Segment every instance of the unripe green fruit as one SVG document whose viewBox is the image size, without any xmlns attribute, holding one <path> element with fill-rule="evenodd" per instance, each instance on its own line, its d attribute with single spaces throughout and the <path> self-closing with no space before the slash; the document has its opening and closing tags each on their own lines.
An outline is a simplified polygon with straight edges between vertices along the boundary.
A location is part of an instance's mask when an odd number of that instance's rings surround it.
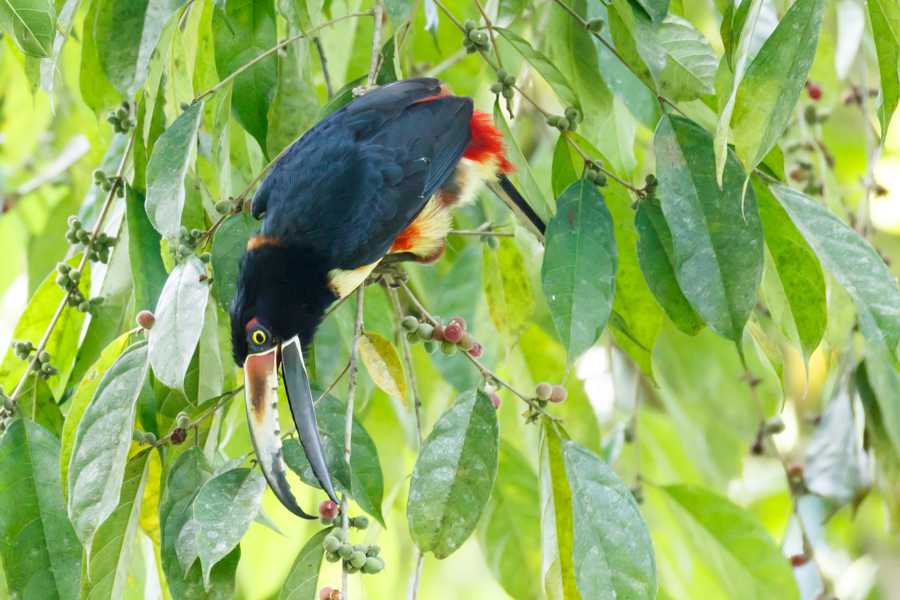
<svg viewBox="0 0 900 600">
<path fill-rule="evenodd" d="M 469 50 L 470 50 L 474 51 L 474 47 L 475 43 L 469 36 L 465 36 L 463 39 L 463 46 Z"/>
<path fill-rule="evenodd" d="M 105 192 L 109 192 L 112 188 L 112 183 L 108 180 L 104 180 L 100 185 L 101 189 Z"/>
<path fill-rule="evenodd" d="M 381 548 L 379 545 L 370 545 L 367 549 L 367 556 L 376 556 L 380 554 Z"/>
<path fill-rule="evenodd" d="M 132 438 L 134 442 L 140 443 L 143 441 L 144 437 L 144 432 L 139 429 L 134 429 L 133 432 Z"/>
<path fill-rule="evenodd" d="M 123 198 L 125 195 L 125 188 L 121 185 L 116 188 L 116 196 L 119 198 Z"/>
<path fill-rule="evenodd" d="M 359 551 L 355 551 L 350 559 L 350 563 L 353 567 L 360 568 L 367 563 L 367 558 L 364 552 Z"/>
<path fill-rule="evenodd" d="M 157 440 L 156 435 L 152 432 L 146 432 L 144 436 L 144 442 L 148 444 L 152 444 L 156 442 Z"/>
<path fill-rule="evenodd" d="M 567 130 L 569 127 L 569 122 L 566 118 L 562 117 L 560 117 L 558 122 L 557 123 L 557 127 L 561 130 Z"/>
<path fill-rule="evenodd" d="M 782 433 L 785 429 L 785 424 L 781 418 L 775 415 L 766 422 L 765 430 L 767 434 L 777 434 Z"/>
<path fill-rule="evenodd" d="M 432 339 L 424 342 L 424 350 L 430 355 L 434 354 L 439 348 L 439 343 L 435 340 Z"/>
<path fill-rule="evenodd" d="M 0 395 L 0 403 L 2 403 L 3 408 L 9 411 L 14 410 L 15 406 L 14 402 L 8 396 L 4 395 Z"/>
<path fill-rule="evenodd" d="M 191 420 L 189 416 L 184 414 L 177 417 L 176 422 L 178 427 L 182 429 L 186 429 L 190 428 L 191 424 Z"/>
<path fill-rule="evenodd" d="M 211 254 L 208 252 L 201 254 L 199 257 L 201 261 L 205 264 L 209 264 L 211 261 Z"/>
<path fill-rule="evenodd" d="M 63 274 L 67 274 L 70 270 L 71 268 L 68 264 L 64 263 L 58 263 L 56 269 L 58 273 Z"/>
<path fill-rule="evenodd" d="M 340 557 L 345 560 L 349 560 L 353 555 L 355 550 L 352 545 L 346 543 L 341 545 L 337 552 Z"/>
<path fill-rule="evenodd" d="M 320 523 L 324 526 L 330 526 L 333 524 L 333 520 L 334 519 L 321 516 L 319 518 Z"/>
<path fill-rule="evenodd" d="M 569 131 L 575 132 L 576 131 L 578 127 L 577 123 L 573 121 L 569 121 L 568 130 Z"/>
<path fill-rule="evenodd" d="M 106 175 L 104 171 L 98 168 L 93 171 L 92 176 L 95 182 L 98 182 L 106 179 Z M 70 217 L 69 224 L 70 226 L 74 226 L 76 227 L 81 225 L 74 225 L 73 220 L 78 221 L 74 216 Z"/>
<path fill-rule="evenodd" d="M 364 530 L 368 528 L 370 523 L 368 517 L 364 515 L 360 515 L 351 520 L 353 521 L 352 525 L 356 528 L 360 530 Z M 368 547 L 364 547 L 364 549 Z"/>
<path fill-rule="evenodd" d="M 348 563 L 344 566 L 348 574 L 352 575 L 357 573 L 361 570 L 357 567 L 354 567 L 352 564 Z"/>
<path fill-rule="evenodd" d="M 61 274 L 56 277 L 55 281 L 57 285 L 64 289 L 68 288 L 71 283 L 71 279 L 66 275 Z"/>
<path fill-rule="evenodd" d="M 339 555 L 335 552 L 326 552 L 325 557 L 326 560 L 330 563 L 336 563 L 340 561 L 341 559 Z"/>
<path fill-rule="evenodd" d="M 565 112 L 566 118 L 571 122 L 581 122 L 582 118 L 581 112 L 577 109 L 573 107 L 568 107 Z"/>
<path fill-rule="evenodd" d="M 109 123 L 115 126 L 118 122 L 119 120 L 116 116 L 114 111 L 110 111 L 107 115 L 106 120 Z"/>
<path fill-rule="evenodd" d="M 85 313 L 89 312 L 91 306 L 89 301 L 82 301 L 78 306 L 78 310 L 83 313 Z"/>
<path fill-rule="evenodd" d="M 422 323 L 417 326 L 416 333 L 419 338 L 425 341 L 432 339 L 434 327 L 427 323 Z"/>
<path fill-rule="evenodd" d="M 368 548 L 368 546 L 364 544 L 355 544 L 354 546 L 354 550 L 356 551 L 367 552 Z"/>
<path fill-rule="evenodd" d="M 181 102 L 180 101 L 179 106 L 182 111 L 185 111 L 189 109 L 190 108 L 190 104 L 186 102 Z"/>
<path fill-rule="evenodd" d="M 511 99 L 514 97 L 515 93 L 514 89 L 508 88 L 504 88 L 501 93 L 503 97 L 507 99 Z"/>
<path fill-rule="evenodd" d="M 658 181 L 657 177 L 653 174 L 649 174 L 645 177 L 645 181 L 648 186 L 654 186 L 658 185 Z"/>
<path fill-rule="evenodd" d="M 469 36 L 475 44 L 480 45 L 487 43 L 488 39 L 488 35 L 483 31 L 478 30 L 470 32 Z"/>
<path fill-rule="evenodd" d="M 345 533 L 342 529 L 334 529 L 329 535 L 336 537 L 342 544 L 347 541 L 347 537 Z"/>
<path fill-rule="evenodd" d="M 73 281 L 77 281 L 76 282 L 80 280 L 81 274 L 80 270 L 76 269 L 71 269 L 68 274 L 69 278 Z"/>
<path fill-rule="evenodd" d="M 219 200 L 215 205 L 215 209 L 218 214 L 223 215 L 227 214 L 231 211 L 232 205 L 230 201 L 226 200 Z"/>
<path fill-rule="evenodd" d="M 116 117 L 120 120 L 127 118 L 128 114 L 128 110 L 123 107 L 119 107 L 115 112 Z"/>
<path fill-rule="evenodd" d="M 494 94 L 499 94 L 503 91 L 504 87 L 502 83 L 498 82 L 494 82 L 490 87 L 490 91 Z"/>
<path fill-rule="evenodd" d="M 503 78 L 503 84 L 508 87 L 514 86 L 516 83 L 516 77 L 512 75 L 508 75 Z"/>
<path fill-rule="evenodd" d="M 377 557 L 368 557 L 364 565 L 364 572 L 368 574 L 376 574 L 383 570 L 384 566 L 381 560 Z"/>
<path fill-rule="evenodd" d="M 603 160 L 599 159 L 597 159 L 592 162 L 593 167 L 598 170 L 601 170 L 605 168 L 605 164 Z"/>
<path fill-rule="evenodd" d="M 590 31 L 594 33 L 599 33 L 605 28 L 605 23 L 603 19 L 595 18 L 588 21 L 587 26 Z"/>
<path fill-rule="evenodd" d="M 508 75 L 508 72 L 503 68 L 499 68 L 496 73 L 498 81 L 499 82 L 503 82 Z"/>
<path fill-rule="evenodd" d="M 473 54 L 477 52 L 477 49 L 473 46 L 471 46 L 466 48 L 467 54 Z"/>
<path fill-rule="evenodd" d="M 42 363 L 46 363 L 51 361 L 52 357 L 50 353 L 45 350 L 40 353 L 39 358 L 40 362 Z"/>
<path fill-rule="evenodd" d="M 52 371 L 52 367 L 53 366 L 48 363 L 43 363 L 41 366 L 41 370 L 43 373 L 50 374 Z"/>
<path fill-rule="evenodd" d="M 467 352 L 473 349 L 477 343 L 474 337 L 471 333 L 464 333 L 460 339 L 458 343 L 459 348 Z"/>
<path fill-rule="evenodd" d="M 552 392 L 552 387 L 548 382 L 542 382 L 537 385 L 535 389 L 535 393 L 536 397 L 540 400 L 549 400 L 551 396 Z"/>
<path fill-rule="evenodd" d="M 464 22 L 464 27 L 467 32 L 474 30 L 476 28 L 476 24 L 474 20 L 470 19 L 469 19 Z"/>
<path fill-rule="evenodd" d="M 588 181 L 595 182 L 597 181 L 599 173 L 597 171 L 593 170 L 589 170 L 585 173 L 585 177 Z"/>
<path fill-rule="evenodd" d="M 411 315 L 406 315 L 401 321 L 401 328 L 408 333 L 416 331 L 419 325 L 418 319 Z"/>
<path fill-rule="evenodd" d="M 607 177 L 606 175 L 602 173 L 598 173 L 598 178 L 597 176 L 596 184 L 600 187 L 605 187 L 608 183 Z"/>
<path fill-rule="evenodd" d="M 411 345 L 417 345 L 423 341 L 416 333 L 412 332 L 406 334 L 408 343 Z"/>
<path fill-rule="evenodd" d="M 457 351 L 457 346 L 453 343 L 445 341 L 441 343 L 440 349 L 442 353 L 448 356 L 454 355 Z"/>
<path fill-rule="evenodd" d="M 336 553 L 341 546 L 341 542 L 336 537 L 329 535 L 324 539 L 323 545 L 326 551 L 332 553 Z"/>
</svg>

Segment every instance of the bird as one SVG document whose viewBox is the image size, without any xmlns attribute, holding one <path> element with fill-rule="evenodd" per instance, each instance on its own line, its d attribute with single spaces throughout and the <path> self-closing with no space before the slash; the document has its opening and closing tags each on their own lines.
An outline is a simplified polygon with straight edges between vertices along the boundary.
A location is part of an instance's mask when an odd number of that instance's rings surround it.
<svg viewBox="0 0 900 600">
<path fill-rule="evenodd" d="M 273 493 L 289 511 L 301 518 L 317 518 L 301 510 L 286 479 L 277 411 L 279 367 L 298 436 L 316 478 L 330 499 L 339 505 L 321 444 L 304 355 L 329 307 L 357 289 L 387 256 L 401 256 L 422 264 L 432 264 L 443 256 L 454 208 L 471 200 L 485 181 L 536 236 L 543 240 L 544 224 L 506 176 L 515 170 L 506 157 L 505 139 L 488 114 L 475 110 L 473 98 L 454 95 L 445 82 L 430 78 L 411 78 L 376 87 L 324 118 L 292 145 L 271 169 L 250 201 L 250 213 L 263 224 L 251 238 L 239 263 L 236 292 L 230 312 L 234 361 L 244 372 L 247 417 L 257 461 Z"/>
</svg>

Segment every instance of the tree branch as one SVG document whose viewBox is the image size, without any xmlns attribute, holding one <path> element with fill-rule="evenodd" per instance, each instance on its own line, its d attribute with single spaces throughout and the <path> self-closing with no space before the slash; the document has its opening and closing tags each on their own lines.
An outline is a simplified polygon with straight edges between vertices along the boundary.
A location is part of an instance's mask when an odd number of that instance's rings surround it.
<svg viewBox="0 0 900 600">
<path fill-rule="evenodd" d="M 328 62 L 325 53 L 323 44 L 320 37 L 316 36 L 313 41 L 316 47 L 320 60 L 326 91 L 327 98 L 330 100 L 333 96 L 333 89 L 328 66 Z"/>
<path fill-rule="evenodd" d="M 372 40 L 372 46 L 369 67 L 366 84 L 366 90 L 371 89 L 376 83 L 380 65 L 381 51 L 381 29 L 384 10 L 384 4 L 383 0 L 375 0 L 373 11 L 374 20 Z"/>
<path fill-rule="evenodd" d="M 350 463 L 352 444 L 352 433 L 354 402 L 358 370 L 359 342 L 364 326 L 363 317 L 364 285 L 357 288 L 356 315 L 353 340 L 350 351 L 348 385 L 348 396 L 345 421 L 345 436 L 344 455 L 346 462 Z M 346 494 L 342 494 L 341 500 L 342 504 L 342 527 L 345 539 L 349 539 L 348 535 L 349 525 L 349 508 Z M 349 600 L 348 587 L 348 574 L 345 567 L 342 571 L 342 586 L 343 600 Z"/>
</svg>

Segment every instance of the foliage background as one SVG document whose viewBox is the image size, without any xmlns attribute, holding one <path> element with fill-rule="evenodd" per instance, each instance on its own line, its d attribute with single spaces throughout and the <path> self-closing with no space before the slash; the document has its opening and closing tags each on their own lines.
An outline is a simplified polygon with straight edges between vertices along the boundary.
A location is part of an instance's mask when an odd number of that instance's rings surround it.
<svg viewBox="0 0 900 600">
<path fill-rule="evenodd" d="M 772 301 L 764 288 L 755 315 L 774 351 L 757 353 L 749 331 L 743 334 L 747 370 L 732 342 L 704 329 L 691 338 L 675 328 L 646 290 L 632 294 L 644 304 L 615 305 L 632 331 L 652 347 L 652 359 L 630 344 L 646 374 L 640 376 L 620 330 L 607 334 L 570 369 L 541 288 L 541 250 L 488 192 L 456 217 L 459 230 L 494 221 L 517 237 L 502 239 L 500 255 L 523 266 L 529 278 L 514 278 L 514 269 L 485 275 L 491 254 L 477 238 L 452 236 L 447 257 L 433 268 L 410 268 L 411 285 L 434 315 L 463 315 L 486 348 L 486 362 L 522 391 L 541 381 L 567 384 L 570 400 L 549 410 L 564 420 L 572 439 L 607 458 L 630 488 L 644 481 L 642 511 L 655 546 L 661 598 L 814 598 L 822 575 L 839 599 L 898 598 L 898 455 L 900 448 L 873 420 L 873 405 L 850 376 L 862 358 L 882 375 L 874 387 L 886 419 L 900 414 L 900 381 L 889 360 L 862 340 L 853 303 L 845 291 L 826 274 L 828 319 L 822 344 L 807 358 L 769 317 Z M 53 9 L 70 32 L 54 75 L 43 74 L 40 59 L 22 52 L 9 32 L 0 43 L 0 299 L 0 340 L 10 339 L 24 309 L 58 261 L 75 255 L 64 236 L 71 213 L 92 224 L 104 197 L 92 183 L 91 172 L 99 165 L 113 173 L 126 143 L 102 118 L 125 94 L 149 105 L 128 177 L 138 191 L 152 183 L 143 176 L 153 143 L 188 103 L 257 53 L 311 25 L 370 7 L 368 2 L 214 2 L 210 0 L 134 2 L 57 0 Z M 804 91 L 779 142 L 787 159 L 765 163 L 784 181 L 799 163 L 808 163 L 809 181 L 790 181 L 855 226 L 882 254 L 895 276 L 900 255 L 900 131 L 895 124 L 882 139 L 875 97 L 846 102 L 856 88 L 896 90 L 900 7 L 891 0 L 876 2 L 888 23 L 876 23 L 881 46 L 876 47 L 869 8 L 853 0 L 828 1 L 809 76 L 823 88 L 817 103 Z M 217 218 L 214 202 L 240 195 L 278 152 L 318 120 L 328 98 L 316 44 L 301 39 L 262 64 L 255 80 L 222 87 L 202 108 L 197 150 L 188 163 L 183 224 L 206 230 Z M 503 1 L 487 4 L 488 13 L 548 56 L 575 92 L 587 117 L 578 132 L 603 154 L 611 171 L 640 188 L 646 174 L 659 172 L 653 133 L 665 107 L 630 70 L 553 1 Z M 422 598 L 541 598 L 541 517 L 537 488 L 539 427 L 524 424 L 517 399 L 505 390 L 499 416 L 501 445 L 499 486 L 476 535 L 445 561 L 426 558 L 421 587 Z M 395 598 L 405 595 L 416 561 L 406 522 L 406 498 L 416 454 L 415 418 L 361 372 L 355 412 L 374 440 L 383 470 L 386 530 L 376 525 L 359 537 L 382 546 L 389 568 L 379 576 L 351 577 L 352 598 Z M 67 351 L 75 360 L 68 387 L 42 399 L 40 423 L 59 436 L 76 386 L 103 349 L 132 327 L 133 316 L 163 284 L 146 276 L 158 261 L 173 269 L 170 247 L 121 260 L 133 234 L 123 200 L 115 203 L 103 230 L 120 238 L 109 268 L 90 275 L 106 302 Z M 428 0 L 417 8 L 401 51 L 384 61 L 382 79 L 435 73 L 490 113 L 494 73 L 480 56 L 464 54 L 461 32 Z M 686 44 L 683 55 L 700 56 L 681 88 L 664 89 L 690 117 L 714 133 L 723 97 L 715 69 L 737 42 L 727 31 L 733 3 L 673 0 L 667 12 L 682 18 L 708 39 L 709 49 Z M 276 598 L 299 549 L 321 526 L 292 518 L 267 491 L 261 505 L 284 535 L 254 523 L 241 541 L 235 597 Z M 520 161 L 517 182 L 539 211 L 548 210 L 567 182 L 554 158 L 560 134 L 518 94 L 510 129 L 531 171 Z M 805 493 L 795 509 L 802 515 L 815 558 L 784 579 L 788 562 L 767 566 L 768 551 L 747 548 L 782 546 L 786 556 L 803 553 L 785 470 L 767 445 L 763 457 L 750 452 L 760 426 L 755 396 L 767 417 L 779 413 L 787 428 L 773 440 L 788 464 L 815 464 L 818 495 Z M 427 356 L 418 346 L 413 353 L 426 433 L 457 394 L 479 384 L 479 375 L 462 357 Z M 371 19 L 345 19 L 320 31 L 334 90 L 365 77 L 370 63 Z M 198 390 L 185 409 L 235 387 L 240 380 L 229 356 L 226 314 L 212 301 L 208 310 L 219 323 L 202 331 Z M 347 362 L 354 317 L 350 301 L 322 326 L 316 346 L 318 380 L 324 387 Z M 161 591 L 150 525 L 142 520 L 124 588 L 125 598 L 159 598 Z M 567 106 L 504 38 L 498 47 L 505 66 L 539 105 L 558 115 Z M 239 396 L 218 418 L 218 461 L 248 453 L 251 448 Z M 107 64 L 150 27 L 162 35 L 139 46 L 150 63 L 147 83 Z M 379 286 L 366 289 L 365 330 L 395 340 L 390 303 Z M 789 8 L 787 0 L 761 0 L 758 21 L 745 50 L 754 57 Z M 608 26 L 602 34 L 641 75 L 641 38 Z M 414 5 L 403 0 L 387 0 L 383 42 L 396 44 Z M 636 4 L 575 0 L 569 6 L 585 18 L 616 19 L 608 12 L 643 10 Z M 230 48 L 218 8 L 248 12 L 237 50 Z M 615 218 L 630 222 L 632 196 L 620 188 L 602 190 Z M 834 398 L 853 398 L 854 415 L 818 420 Z M 475 2 L 450 0 L 445 5 L 459 20 L 480 18 Z M 509 324 L 498 317 L 497 276 L 507 285 Z M 151 462 L 144 506 L 159 494 L 159 464 Z M 313 506 L 322 496 L 293 479 L 302 506 Z M 811 124 L 802 116 L 808 105 L 832 111 L 829 119 Z M 802 86 L 803 72 L 789 83 L 776 75 L 761 83 L 777 89 Z M 325 564 L 320 583 L 338 587 L 339 568 Z M 154 417 L 162 435 L 170 429 L 176 410 Z M 620 248 L 638 237 L 629 225 L 616 233 Z M 61 293 L 35 309 L 48 318 Z M 724 539 L 703 532 L 703 515 L 726 515 L 705 525 Z M 204 365 L 203 347 L 221 359 Z M 894 64 L 875 58 L 892 47 Z M 755 389 L 748 384 L 747 371 L 762 380 Z M 783 362 L 783 393 L 778 377 L 778 356 Z M 792 64 L 794 57 L 785 52 L 778 65 Z M 159 9 L 142 21 L 147 3 Z M 224 276 L 213 293 L 221 299 Z"/>
</svg>

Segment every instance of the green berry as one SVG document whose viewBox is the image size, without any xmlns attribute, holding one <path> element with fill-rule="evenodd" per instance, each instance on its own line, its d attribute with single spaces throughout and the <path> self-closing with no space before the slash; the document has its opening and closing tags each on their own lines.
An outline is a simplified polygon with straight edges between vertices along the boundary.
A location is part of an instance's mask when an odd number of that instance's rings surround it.
<svg viewBox="0 0 900 600">
<path fill-rule="evenodd" d="M 478 30 L 470 32 L 469 36 L 473 41 L 477 45 L 485 45 L 488 41 L 488 35 L 484 31 Z"/>
<path fill-rule="evenodd" d="M 582 116 L 579 110 L 573 107 L 568 107 L 565 112 L 565 117 L 571 122 L 579 122 L 582 120 Z"/>
<path fill-rule="evenodd" d="M 782 433 L 785 429 L 785 424 L 781 418 L 775 415 L 766 422 L 765 430 L 767 434 L 777 434 Z"/>
<path fill-rule="evenodd" d="M 514 86 L 516 83 L 516 77 L 512 75 L 508 75 L 504 77 L 502 81 L 505 86 L 510 87 Z"/>
<path fill-rule="evenodd" d="M 115 113 L 116 117 L 120 120 L 127 118 L 128 114 L 128 110 L 124 107 L 120 107 L 116 109 Z"/>
<path fill-rule="evenodd" d="M 123 198 L 125 194 L 125 189 L 123 186 L 119 185 L 116 189 L 116 196 L 119 198 Z"/>
<path fill-rule="evenodd" d="M 200 260 L 205 264 L 209 264 L 211 261 L 211 255 L 209 252 L 205 252 L 199 256 Z"/>
<path fill-rule="evenodd" d="M 476 27 L 476 23 L 473 19 L 469 19 L 464 22 L 464 27 L 467 32 L 474 30 Z"/>
<path fill-rule="evenodd" d="M 605 187 L 608 183 L 607 177 L 606 175 L 602 173 L 598 173 L 598 178 L 597 176 L 596 184 L 600 187 Z"/>
<path fill-rule="evenodd" d="M 355 552 L 354 546 L 345 543 L 340 546 L 337 552 L 340 557 L 345 560 L 349 560 Z"/>
<path fill-rule="evenodd" d="M 376 574 L 383 570 L 384 566 L 381 560 L 377 557 L 368 557 L 363 567 L 363 571 L 368 574 Z"/>
<path fill-rule="evenodd" d="M 423 340 L 414 332 L 410 332 L 406 334 L 408 343 L 411 345 L 415 345 L 421 343 Z"/>
<path fill-rule="evenodd" d="M 188 429 L 191 425 L 191 421 L 190 417 L 186 414 L 182 414 L 176 418 L 177 427 L 183 429 Z"/>
<path fill-rule="evenodd" d="M 502 83 L 498 82 L 494 82 L 490 87 L 490 91 L 494 94 L 499 94 L 503 91 L 504 87 Z"/>
<path fill-rule="evenodd" d="M 645 177 L 645 181 L 648 186 L 656 186 L 658 185 L 658 181 L 657 177 L 653 174 L 649 174 Z"/>
<path fill-rule="evenodd" d="M 333 519 L 320 516 L 319 519 L 320 523 L 324 526 L 331 526 L 333 523 Z"/>
<path fill-rule="evenodd" d="M 88 313 L 90 310 L 90 306 L 91 308 L 90 302 L 85 300 L 78 304 L 78 310 L 83 313 Z"/>
<path fill-rule="evenodd" d="M 364 552 L 359 551 L 355 551 L 349 560 L 350 560 L 350 563 L 353 567 L 360 568 L 367 563 L 367 558 Z"/>
<path fill-rule="evenodd" d="M 549 400 L 551 396 L 552 392 L 552 387 L 548 382 L 542 382 L 537 385 L 535 389 L 535 393 L 536 397 L 540 400 Z"/>
<path fill-rule="evenodd" d="M 499 249 L 500 244 L 499 239 L 495 236 L 487 236 L 487 241 L 486 243 L 489 249 L 495 251 Z"/>
<path fill-rule="evenodd" d="M 406 315 L 401 321 L 401 328 L 405 331 L 409 333 L 416 331 L 419 325 L 418 319 L 411 315 Z"/>
<path fill-rule="evenodd" d="M 369 545 L 366 552 L 368 557 L 377 556 L 381 551 L 381 547 L 378 545 Z"/>
<path fill-rule="evenodd" d="M 477 342 L 473 335 L 470 333 L 464 333 L 460 339 L 458 343 L 459 348 L 467 352 L 473 349 Z"/>
<path fill-rule="evenodd" d="M 146 432 L 143 438 L 145 443 L 150 444 L 154 444 L 157 440 L 156 435 L 152 432 Z"/>
<path fill-rule="evenodd" d="M 341 546 L 340 540 L 336 537 L 332 535 L 327 535 L 324 541 L 323 545 L 326 551 L 332 553 L 336 553 Z"/>
<path fill-rule="evenodd" d="M 503 68 L 499 68 L 496 73 L 498 81 L 502 83 L 508 75 L 508 72 Z"/>
<path fill-rule="evenodd" d="M 430 340 L 432 339 L 434 327 L 428 323 L 422 323 L 417 326 L 416 332 L 417 336 L 424 341 Z"/>
<path fill-rule="evenodd" d="M 467 54 L 473 54 L 477 52 L 477 49 L 473 46 L 469 46 L 467 47 L 466 48 Z"/>
<path fill-rule="evenodd" d="M 134 429 L 133 432 L 132 438 L 134 442 L 140 443 L 143 441 L 144 437 L 144 432 L 139 429 Z"/>
<path fill-rule="evenodd" d="M 71 279 L 66 275 L 61 274 L 56 277 L 55 281 L 58 286 L 66 290 L 71 283 Z"/>
<path fill-rule="evenodd" d="M 504 88 L 501 93 L 503 97 L 507 99 L 511 99 L 514 97 L 515 93 L 514 89 L 508 88 Z"/>
<path fill-rule="evenodd" d="M 468 35 L 464 37 L 462 42 L 464 47 L 468 49 L 469 50 L 474 52 L 474 47 L 475 43 Z"/>
<path fill-rule="evenodd" d="M 179 106 L 182 111 L 185 111 L 189 109 L 190 108 L 190 104 L 186 102 L 181 102 L 180 101 Z"/>
<path fill-rule="evenodd" d="M 106 175 L 104 171 L 98 168 L 93 171 L 92 175 L 94 182 L 99 182 L 106 179 Z M 72 221 L 77 221 L 77 219 L 73 214 L 69 221 L 69 225 L 74 227 L 81 226 L 79 225 L 74 225 Z"/>
<path fill-rule="evenodd" d="M 557 128 L 561 130 L 561 131 L 566 130 L 569 128 L 569 122 L 566 118 L 562 117 L 560 117 L 558 122 L 557 123 Z"/>
<path fill-rule="evenodd" d="M 442 353 L 448 356 L 452 356 L 457 352 L 457 348 L 456 344 L 446 341 L 441 343 L 440 349 Z"/>
<path fill-rule="evenodd" d="M 590 169 L 592 170 L 588 170 L 585 174 L 585 178 L 592 182 L 596 183 L 596 182 L 598 178 L 599 174 L 597 171 Z"/>
<path fill-rule="evenodd" d="M 603 19 L 595 18 L 587 22 L 587 27 L 591 32 L 595 33 L 599 33 L 605 28 L 605 23 Z"/>
<path fill-rule="evenodd" d="M 437 351 L 439 347 L 439 343 L 435 340 L 431 339 L 424 342 L 424 349 L 429 355 L 433 354 Z"/>
<path fill-rule="evenodd" d="M 360 515 L 352 519 L 352 526 L 360 530 L 364 530 L 368 528 L 370 524 L 368 517 L 364 515 Z"/>
<path fill-rule="evenodd" d="M 42 363 L 46 363 L 51 361 L 52 357 L 50 353 L 45 350 L 40 353 L 39 358 L 40 362 Z"/>
<path fill-rule="evenodd" d="M 351 563 L 346 563 L 345 566 L 346 572 L 351 575 L 358 573 L 361 570 L 357 567 L 354 567 Z"/>
<path fill-rule="evenodd" d="M 552 127 L 556 127 L 559 121 L 560 117 L 557 115 L 550 115 L 547 119 L 547 124 Z"/>
<path fill-rule="evenodd" d="M 108 180 L 103 180 L 100 185 L 101 189 L 105 192 L 109 192 L 112 188 L 112 183 Z"/>
<path fill-rule="evenodd" d="M 218 214 L 223 215 L 228 214 L 232 208 L 232 203 L 228 200 L 219 200 L 215 205 L 215 209 Z"/>
<path fill-rule="evenodd" d="M 326 560 L 330 563 L 336 563 L 340 561 L 341 559 L 339 555 L 335 552 L 326 552 L 325 557 Z"/>
</svg>

